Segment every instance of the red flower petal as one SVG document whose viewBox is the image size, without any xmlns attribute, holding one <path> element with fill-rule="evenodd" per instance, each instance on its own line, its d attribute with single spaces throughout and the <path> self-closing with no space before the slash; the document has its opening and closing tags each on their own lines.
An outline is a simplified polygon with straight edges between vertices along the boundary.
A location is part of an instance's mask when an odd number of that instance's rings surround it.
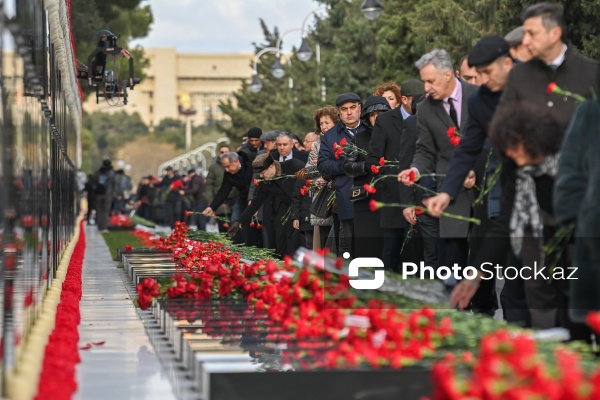
<svg viewBox="0 0 600 400">
<path fill-rule="evenodd" d="M 555 92 L 555 91 L 558 87 L 556 83 L 554 82 L 552 82 L 548 84 L 547 89 L 547 93 L 550 94 Z"/>
<path fill-rule="evenodd" d="M 340 140 L 340 145 L 343 146 L 345 146 L 347 144 L 347 140 L 346 138 L 342 138 L 341 142 Z"/>
<path fill-rule="evenodd" d="M 103 341 L 98 341 L 100 342 L 93 342 L 91 343 L 95 346 L 101 346 L 105 344 L 107 342 Z"/>
<path fill-rule="evenodd" d="M 92 344 L 88 343 L 84 344 L 86 345 L 80 347 L 81 350 L 87 350 L 91 348 L 92 346 Z"/>
</svg>

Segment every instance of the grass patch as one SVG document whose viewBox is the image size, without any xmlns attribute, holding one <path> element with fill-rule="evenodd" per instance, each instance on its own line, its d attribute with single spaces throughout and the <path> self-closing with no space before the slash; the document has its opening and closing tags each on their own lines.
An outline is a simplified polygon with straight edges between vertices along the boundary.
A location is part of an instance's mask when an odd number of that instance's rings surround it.
<svg viewBox="0 0 600 400">
<path fill-rule="evenodd" d="M 109 248 L 113 261 L 118 261 L 118 249 L 123 249 L 126 245 L 130 245 L 133 248 L 142 248 L 144 247 L 139 239 L 133 235 L 132 231 L 110 231 L 107 233 L 103 233 L 102 235 L 105 241 Z"/>
</svg>

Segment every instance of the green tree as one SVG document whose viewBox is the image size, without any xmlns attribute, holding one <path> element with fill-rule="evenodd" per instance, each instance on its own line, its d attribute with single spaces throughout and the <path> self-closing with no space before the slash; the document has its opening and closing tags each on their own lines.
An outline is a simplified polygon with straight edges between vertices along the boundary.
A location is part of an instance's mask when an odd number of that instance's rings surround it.
<svg viewBox="0 0 600 400">
<path fill-rule="evenodd" d="M 220 106 L 224 114 L 230 117 L 231 125 L 218 124 L 218 129 L 233 139 L 239 139 L 251 126 L 258 126 L 265 130 L 276 129 L 296 133 L 301 136 L 313 129 L 312 115 L 315 109 L 325 104 L 333 104 L 338 95 L 345 92 L 353 91 L 366 98 L 379 82 L 379 78 L 372 72 L 376 56 L 375 36 L 377 28 L 376 22 L 366 20 L 360 13 L 359 9 L 345 1 L 322 1 L 331 7 L 328 18 L 317 21 L 308 39 L 314 51 L 317 43 L 321 46 L 321 63 L 317 64 L 316 56 L 304 64 L 295 58 L 296 49 L 293 50 L 292 66 L 286 66 L 286 76 L 281 79 L 273 78 L 270 71 L 275 55 L 268 53 L 262 56 L 257 64 L 258 74 L 264 86 L 259 93 L 251 93 L 247 82 L 243 82 L 241 89 L 234 95 L 235 101 L 221 102 Z M 271 31 L 262 20 L 261 25 L 265 38 L 265 43 L 255 46 L 257 52 L 266 47 L 275 46 L 279 34 L 276 28 Z M 325 78 L 327 93 L 324 103 L 321 98 L 321 78 Z M 293 79 L 293 87 L 290 88 L 289 76 Z"/>
<path fill-rule="evenodd" d="M 177 119 L 173 118 L 165 118 L 159 122 L 159 124 L 153 129 L 152 136 L 158 141 L 175 144 L 176 147 L 181 149 L 185 147 L 185 124 L 181 121 Z"/>
<path fill-rule="evenodd" d="M 237 141 L 251 127 L 256 126 L 260 127 L 265 131 L 277 129 L 296 133 L 302 135 L 311 129 L 311 118 L 313 110 L 318 105 L 319 91 L 316 63 L 314 59 L 306 63 L 302 63 L 295 58 L 286 67 L 286 75 L 280 79 L 274 78 L 271 73 L 271 66 L 275 60 L 276 53 L 264 53 L 257 64 L 258 74 L 264 86 L 259 93 L 252 93 L 249 89 L 248 82 L 243 82 L 240 90 L 234 94 L 235 102 L 229 100 L 220 102 L 220 107 L 224 114 L 230 117 L 231 123 L 217 122 L 218 129 L 232 139 Z M 261 22 L 266 44 L 255 45 L 256 53 L 267 47 L 274 47 L 280 34 L 276 28 L 271 32 L 263 20 Z"/>
<path fill-rule="evenodd" d="M 124 111 L 116 113 L 105 113 L 99 112 L 86 114 L 84 118 L 83 131 L 88 130 L 91 134 L 93 139 L 89 144 L 88 149 L 94 150 L 93 142 L 99 157 L 105 157 L 112 158 L 116 149 L 125 143 L 132 140 L 136 137 L 148 134 L 148 129 L 137 112 L 133 114 L 128 114 Z"/>
</svg>

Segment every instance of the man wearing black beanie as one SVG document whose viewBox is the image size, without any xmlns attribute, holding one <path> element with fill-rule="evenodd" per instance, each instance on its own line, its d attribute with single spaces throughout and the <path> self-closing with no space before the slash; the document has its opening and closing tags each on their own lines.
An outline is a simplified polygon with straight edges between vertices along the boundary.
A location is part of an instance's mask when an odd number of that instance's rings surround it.
<svg viewBox="0 0 600 400">
<path fill-rule="evenodd" d="M 247 161 L 250 165 L 254 160 L 258 151 L 262 149 L 263 145 L 260 139 L 262 132 L 261 128 L 253 127 L 248 130 L 247 134 L 248 138 L 248 142 L 242 145 L 240 152 L 244 153 L 247 157 Z"/>
</svg>

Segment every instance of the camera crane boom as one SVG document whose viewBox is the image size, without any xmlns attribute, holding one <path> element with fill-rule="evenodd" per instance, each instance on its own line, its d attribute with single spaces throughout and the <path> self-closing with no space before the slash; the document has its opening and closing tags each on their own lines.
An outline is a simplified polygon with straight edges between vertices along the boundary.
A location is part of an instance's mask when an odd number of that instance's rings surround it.
<svg viewBox="0 0 600 400">
<path fill-rule="evenodd" d="M 108 30 L 104 30 L 99 33 L 97 47 L 88 57 L 88 67 L 78 67 L 77 74 L 77 78 L 87 80 L 88 86 L 96 88 L 96 100 L 98 104 L 101 97 L 105 98 L 110 105 L 119 105 L 122 98 L 123 104 L 121 105 L 126 105 L 128 96 L 127 89 L 133 90 L 135 86 L 142 80 L 134 77 L 134 60 L 132 55 L 125 49 L 117 45 L 117 41 L 118 37 Z M 116 57 L 120 55 L 128 59 L 129 73 L 128 79 L 119 82 L 116 66 Z M 112 56 L 115 63 L 115 68 L 106 70 L 106 61 L 109 56 Z M 117 102 L 112 104 L 111 101 L 116 99 Z"/>
</svg>

